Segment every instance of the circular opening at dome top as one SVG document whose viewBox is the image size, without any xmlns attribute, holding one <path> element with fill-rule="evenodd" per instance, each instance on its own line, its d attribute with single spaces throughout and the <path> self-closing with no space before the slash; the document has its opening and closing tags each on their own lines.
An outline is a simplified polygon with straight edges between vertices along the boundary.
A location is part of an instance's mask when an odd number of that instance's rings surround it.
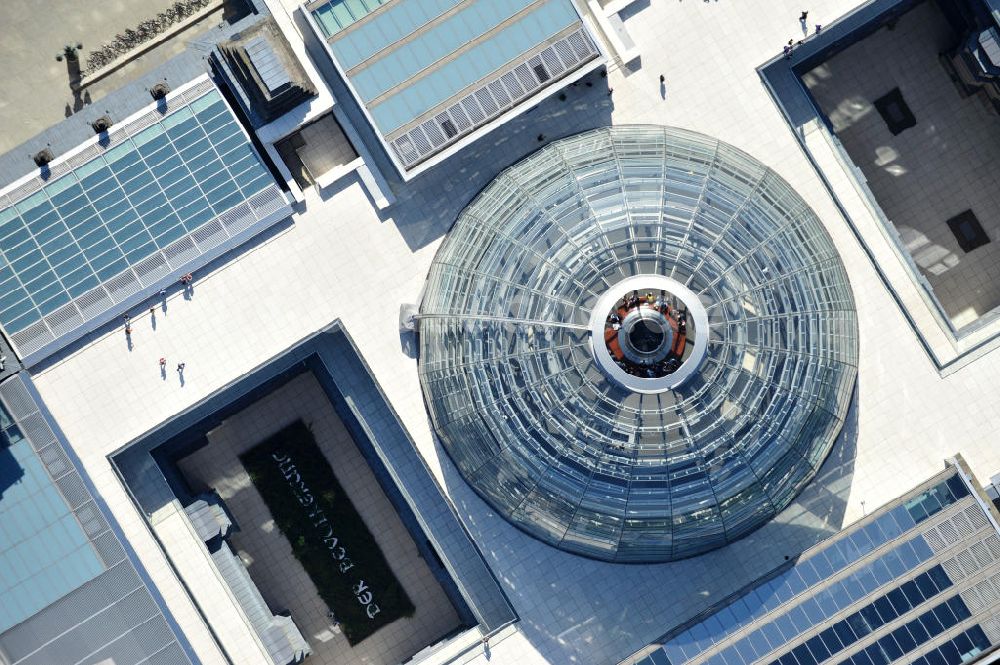
<svg viewBox="0 0 1000 665">
<path fill-rule="evenodd" d="M 628 331 L 628 340 L 630 344 L 637 352 L 647 354 L 654 353 L 665 346 L 664 342 L 670 330 L 662 316 L 655 319 L 640 316 Z"/>
<path fill-rule="evenodd" d="M 693 373 L 704 354 L 705 340 L 698 344 L 699 334 L 707 330 L 707 316 L 698 296 L 680 283 L 661 275 L 640 275 L 628 279 L 609 290 L 598 302 L 591 319 L 594 355 L 604 372 L 626 387 L 644 393 L 654 393 L 674 388 Z M 676 375 L 684 367 L 684 373 Z M 603 312 L 603 319 L 597 316 Z"/>
</svg>

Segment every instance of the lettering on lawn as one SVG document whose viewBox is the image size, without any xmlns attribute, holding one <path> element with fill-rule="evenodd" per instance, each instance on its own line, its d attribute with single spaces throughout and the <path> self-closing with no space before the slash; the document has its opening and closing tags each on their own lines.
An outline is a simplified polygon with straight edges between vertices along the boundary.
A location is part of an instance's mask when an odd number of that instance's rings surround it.
<svg viewBox="0 0 1000 665">
<path fill-rule="evenodd" d="M 336 567 L 339 572 L 346 575 L 354 566 L 345 547 L 339 544 L 339 540 L 334 534 L 334 527 L 328 520 L 322 509 L 301 477 L 293 460 L 286 454 L 275 452 L 271 455 L 300 505 L 307 510 L 310 521 L 332 557 L 337 563 Z M 372 592 L 363 580 L 359 580 L 351 587 L 356 599 L 364 608 L 369 619 L 374 619 L 381 610 L 374 600 Z"/>
</svg>

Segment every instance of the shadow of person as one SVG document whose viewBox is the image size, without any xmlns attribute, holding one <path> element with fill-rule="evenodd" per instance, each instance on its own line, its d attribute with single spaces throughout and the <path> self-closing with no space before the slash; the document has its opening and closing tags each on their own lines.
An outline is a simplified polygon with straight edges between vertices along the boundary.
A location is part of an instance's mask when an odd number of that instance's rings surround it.
<svg viewBox="0 0 1000 665">
<path fill-rule="evenodd" d="M 665 81 L 661 79 L 660 84 L 660 93 L 661 99 L 665 100 L 666 96 L 666 88 Z"/>
<path fill-rule="evenodd" d="M 72 107 L 69 103 L 66 103 L 64 111 L 65 115 L 67 118 L 73 115 L 74 111 Z"/>
<path fill-rule="evenodd" d="M 83 108 L 86 103 L 89 103 L 89 94 L 88 92 L 86 101 L 80 89 L 80 84 L 82 80 L 82 72 L 78 55 L 72 58 L 67 56 L 65 59 L 69 86 L 72 92 L 73 98 L 72 111 L 77 112 Z"/>
</svg>

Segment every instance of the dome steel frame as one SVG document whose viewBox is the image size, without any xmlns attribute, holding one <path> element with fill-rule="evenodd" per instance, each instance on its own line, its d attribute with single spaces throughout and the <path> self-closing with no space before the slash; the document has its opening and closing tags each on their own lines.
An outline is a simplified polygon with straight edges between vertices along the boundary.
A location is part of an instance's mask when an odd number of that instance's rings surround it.
<svg viewBox="0 0 1000 665">
<path fill-rule="evenodd" d="M 747 535 L 782 511 L 815 475 L 839 434 L 850 403 L 857 374 L 857 321 L 848 276 L 829 235 L 816 215 L 779 175 L 739 149 L 699 133 L 659 126 L 605 127 L 553 142 L 498 175 L 464 210 L 434 257 L 421 305 L 418 372 L 431 421 L 447 452 L 471 487 L 503 517 L 531 535 L 567 551 L 597 559 L 620 562 L 660 562 L 697 555 Z M 592 347 L 592 322 L 601 324 L 628 278 L 660 274 L 694 294 L 706 317 L 694 326 L 705 356 L 665 377 L 675 385 L 653 394 L 621 383 L 602 370 Z"/>
</svg>

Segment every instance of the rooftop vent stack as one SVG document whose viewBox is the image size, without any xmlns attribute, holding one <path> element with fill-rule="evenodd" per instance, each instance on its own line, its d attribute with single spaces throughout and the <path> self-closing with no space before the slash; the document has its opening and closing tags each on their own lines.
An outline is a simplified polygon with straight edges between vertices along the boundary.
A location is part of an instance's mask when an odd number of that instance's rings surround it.
<svg viewBox="0 0 1000 665">
<path fill-rule="evenodd" d="M 148 90 L 155 101 L 161 101 L 165 99 L 170 90 L 169 86 L 164 82 L 160 82 Z"/>
<path fill-rule="evenodd" d="M 45 148 L 34 155 L 33 159 L 36 165 L 40 167 L 43 167 L 50 163 L 54 159 L 54 155 L 49 148 Z"/>
<path fill-rule="evenodd" d="M 107 132 L 114 123 L 108 115 L 104 115 L 94 121 L 91 125 L 95 133 L 100 134 Z"/>
</svg>

